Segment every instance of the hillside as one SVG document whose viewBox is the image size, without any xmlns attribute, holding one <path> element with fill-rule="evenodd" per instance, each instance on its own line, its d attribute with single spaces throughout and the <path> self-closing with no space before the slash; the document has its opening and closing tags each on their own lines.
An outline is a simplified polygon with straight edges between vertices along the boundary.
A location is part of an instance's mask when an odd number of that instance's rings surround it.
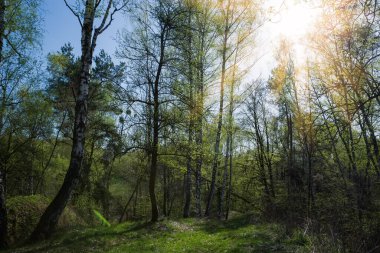
<svg viewBox="0 0 380 253">
<path fill-rule="evenodd" d="M 148 223 L 134 222 L 129 222 L 109 227 L 83 228 L 73 230 L 67 233 L 61 232 L 48 241 L 7 251 L 7 253 L 58 252 L 66 253 L 73 252 L 111 252 L 109 253 L 126 252 L 307 252 L 307 240 L 300 235 L 296 235 L 291 238 L 287 236 L 281 226 L 273 224 L 253 224 L 254 220 L 251 215 L 245 215 L 234 218 L 228 221 L 222 222 L 210 220 L 184 219 L 175 221 L 171 220 L 164 220 L 153 225 Z"/>
</svg>

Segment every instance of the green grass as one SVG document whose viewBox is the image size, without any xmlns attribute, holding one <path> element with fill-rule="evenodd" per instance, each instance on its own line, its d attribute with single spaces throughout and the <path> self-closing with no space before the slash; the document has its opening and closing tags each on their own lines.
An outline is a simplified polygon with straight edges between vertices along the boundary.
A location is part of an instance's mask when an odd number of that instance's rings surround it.
<svg viewBox="0 0 380 253">
<path fill-rule="evenodd" d="M 51 252 L 108 252 L 113 253 L 138 252 L 215 252 L 302 252 L 308 241 L 301 238 L 289 238 L 285 233 L 281 226 L 272 224 L 260 225 L 253 225 L 251 221 L 251 216 L 246 215 L 240 216 L 224 222 L 204 219 L 199 220 L 195 219 L 183 219 L 175 221 L 169 220 L 165 220 L 154 224 L 134 222 L 130 222 L 108 227 L 85 228 L 73 230 L 66 233 L 58 233 L 51 240 L 7 251 L 14 253 Z"/>
</svg>

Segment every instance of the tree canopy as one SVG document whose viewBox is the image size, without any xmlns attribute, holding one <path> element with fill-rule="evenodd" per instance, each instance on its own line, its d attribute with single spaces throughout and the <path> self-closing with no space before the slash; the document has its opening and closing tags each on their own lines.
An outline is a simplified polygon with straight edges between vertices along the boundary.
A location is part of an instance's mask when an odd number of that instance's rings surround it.
<svg viewBox="0 0 380 253">
<path fill-rule="evenodd" d="M 247 226 L 251 224 L 276 224 L 279 234 L 299 241 L 305 252 L 378 252 L 380 247 L 380 74 L 379 3 L 375 0 L 301 1 L 284 0 L 279 6 L 269 1 L 235 0 L 62 0 L 80 31 L 80 41 L 67 41 L 54 51 L 41 58 L 45 33 L 43 2 L 38 0 L 0 0 L 0 250 L 18 247 L 18 243 L 49 240 L 58 228 L 67 231 L 75 227 L 107 226 L 110 231 L 116 229 L 114 224 L 132 221 L 147 222 L 154 228 L 181 221 L 199 224 L 206 220 L 217 229 Z M 106 32 L 116 25 L 119 31 L 112 36 L 118 44 L 113 52 L 105 51 Z M 235 217 L 252 217 L 244 224 L 235 225 Z M 235 250 L 244 252 L 247 247 L 239 246 L 237 239 Z M 289 252 L 274 248 L 267 252 Z M 77 56 L 74 45 L 81 45 Z"/>
</svg>

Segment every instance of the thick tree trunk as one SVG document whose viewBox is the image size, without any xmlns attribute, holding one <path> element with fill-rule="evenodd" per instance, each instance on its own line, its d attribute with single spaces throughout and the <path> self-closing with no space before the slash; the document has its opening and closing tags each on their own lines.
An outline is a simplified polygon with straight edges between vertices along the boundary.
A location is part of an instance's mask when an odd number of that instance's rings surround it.
<svg viewBox="0 0 380 253">
<path fill-rule="evenodd" d="M 30 238 L 33 241 L 47 238 L 52 235 L 53 230 L 54 231 L 59 219 L 73 192 L 80 182 L 81 174 L 81 170 L 84 154 L 85 134 L 87 119 L 87 108 L 89 84 L 90 70 L 92 63 L 92 58 L 95 42 L 92 38 L 95 13 L 93 1 L 88 0 L 86 3 L 85 15 L 82 30 L 82 37 L 81 41 L 82 51 L 80 77 L 80 83 L 78 88 L 78 92 L 75 109 L 75 119 L 73 133 L 73 140 L 70 163 L 62 186 L 58 193 L 45 211 Z"/>
</svg>

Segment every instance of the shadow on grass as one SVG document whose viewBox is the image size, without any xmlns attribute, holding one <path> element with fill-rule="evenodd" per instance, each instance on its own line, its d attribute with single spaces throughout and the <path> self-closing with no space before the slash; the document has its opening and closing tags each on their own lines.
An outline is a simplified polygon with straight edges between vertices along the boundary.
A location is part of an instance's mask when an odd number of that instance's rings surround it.
<svg viewBox="0 0 380 253">
<path fill-rule="evenodd" d="M 11 252 L 23 253 L 46 252 L 102 252 L 127 243 L 133 240 L 141 240 L 145 243 L 153 238 L 160 237 L 165 238 L 165 234 L 169 233 L 171 237 L 184 240 L 194 235 L 198 236 L 202 235 L 197 244 L 202 243 L 204 238 L 205 242 L 210 239 L 215 240 L 213 246 L 217 249 L 228 249 L 228 252 L 283 252 L 286 247 L 283 234 L 269 226 L 258 222 L 254 214 L 247 214 L 234 217 L 226 221 L 222 221 L 214 219 L 207 219 L 184 221 L 175 221 L 181 224 L 191 224 L 192 229 L 182 231 L 172 227 L 171 223 L 166 221 L 155 223 L 137 222 L 139 223 L 126 223 L 108 228 L 103 227 L 99 228 L 89 228 L 55 235 L 53 239 L 33 245 L 28 245 L 16 251 L 8 251 Z M 204 233 L 208 234 L 212 237 L 204 236 Z M 205 245 L 211 246 L 207 242 Z M 155 236 L 151 237 L 152 233 Z"/>
<path fill-rule="evenodd" d="M 39 245 L 38 243 L 24 245 L 24 247 L 15 252 L 26 253 L 33 253 L 49 251 L 48 250 L 55 253 L 54 249 L 64 248 L 74 250 L 71 252 L 86 252 L 86 249 L 96 246 L 97 249 L 105 249 L 109 248 L 106 242 L 101 238 L 123 236 L 121 235 L 125 234 L 138 231 L 149 228 L 152 225 L 149 223 L 137 223 L 127 227 L 119 228 L 119 226 L 125 226 L 123 225 L 116 226 L 109 228 L 87 229 L 84 233 L 76 232 L 72 232 L 67 234 L 62 238 L 62 234 L 58 234 L 50 241 L 43 242 Z"/>
<path fill-rule="evenodd" d="M 242 215 L 226 220 L 210 219 L 198 225 L 199 229 L 211 234 L 216 233 L 223 231 L 234 230 L 249 226 L 254 224 L 254 215 L 252 214 L 245 214 L 247 215 Z"/>
<path fill-rule="evenodd" d="M 276 252 L 280 253 L 287 252 L 294 252 L 286 250 L 287 246 L 285 242 L 285 235 L 279 231 L 277 231 L 272 227 L 268 225 L 264 225 L 257 221 L 255 214 L 247 214 L 234 217 L 226 221 L 214 220 L 209 220 L 197 225 L 199 229 L 210 234 L 216 234 L 220 233 L 220 239 L 225 240 L 230 240 L 231 242 L 228 252 L 248 252 L 267 253 Z"/>
</svg>

